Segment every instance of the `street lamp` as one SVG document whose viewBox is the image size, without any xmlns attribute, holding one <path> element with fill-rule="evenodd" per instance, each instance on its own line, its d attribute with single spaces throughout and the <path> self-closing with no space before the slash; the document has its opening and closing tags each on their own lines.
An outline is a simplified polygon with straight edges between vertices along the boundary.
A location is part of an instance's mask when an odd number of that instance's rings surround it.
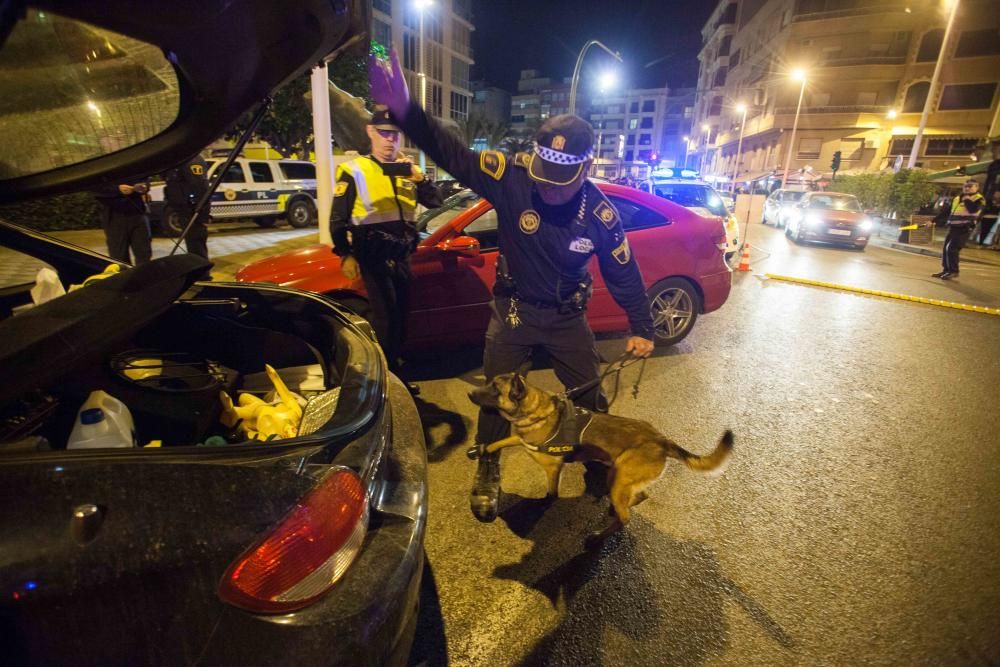
<svg viewBox="0 0 1000 667">
<path fill-rule="evenodd" d="M 580 71 L 584 57 L 589 48 L 593 46 L 598 46 L 614 57 L 618 61 L 623 63 L 623 61 L 618 53 L 612 51 L 604 44 L 596 40 L 590 40 L 584 46 L 579 53 L 572 77 L 568 112 L 575 115 L 577 89 Z"/>
<path fill-rule="evenodd" d="M 794 149 L 794 144 L 801 107 L 804 95 L 804 89 L 806 81 L 806 73 L 804 69 L 799 68 L 792 71 L 792 80 L 800 81 L 800 94 L 798 100 L 791 136 L 790 137 L 788 150 L 781 181 L 781 188 L 785 189 L 788 174 L 790 169 L 792 153 Z"/>
<path fill-rule="evenodd" d="M 606 120 L 607 110 L 606 105 L 608 91 L 617 86 L 619 82 L 617 73 L 613 70 L 607 70 L 598 77 L 598 90 L 603 95 L 602 102 L 606 104 L 598 123 L 598 130 L 596 152 L 597 159 L 593 166 L 594 173 L 596 174 L 601 165 L 601 161 L 603 156 L 603 131 L 606 126 Z"/>
<path fill-rule="evenodd" d="M 433 0 L 414 0 L 414 6 L 417 10 L 419 15 L 418 65 L 418 75 L 420 82 L 420 100 L 421 108 L 426 111 L 426 92 L 427 88 L 426 79 L 426 75 L 424 69 L 424 52 L 425 48 L 424 21 L 425 10 L 430 10 L 433 6 Z M 422 148 L 419 153 L 419 165 L 421 172 L 426 173 L 426 157 Z"/>
<path fill-rule="evenodd" d="M 924 131 L 927 123 L 934 94 L 943 64 L 945 54 L 959 5 L 959 0 L 950 0 L 950 13 L 935 67 L 925 101 L 920 121 L 907 164 L 907 169 L 915 168 Z"/>
<path fill-rule="evenodd" d="M 736 107 L 736 111 L 742 114 L 740 135 L 736 157 L 734 165 L 731 186 L 730 190 L 731 194 L 735 194 L 735 184 L 740 162 L 742 145 L 746 121 L 747 105 L 743 103 L 739 103 Z"/>
<path fill-rule="evenodd" d="M 896 119 L 898 115 L 898 111 L 895 109 L 890 109 L 886 114 L 886 118 L 890 120 L 894 120 Z"/>
</svg>

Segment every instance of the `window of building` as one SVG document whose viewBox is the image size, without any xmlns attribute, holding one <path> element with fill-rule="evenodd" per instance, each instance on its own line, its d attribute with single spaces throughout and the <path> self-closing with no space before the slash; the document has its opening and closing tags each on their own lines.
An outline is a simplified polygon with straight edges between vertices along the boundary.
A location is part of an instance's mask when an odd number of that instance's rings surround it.
<svg viewBox="0 0 1000 667">
<path fill-rule="evenodd" d="M 639 119 L 635 118 L 629 120 L 629 129 L 632 130 L 637 129 L 639 121 Z"/>
<path fill-rule="evenodd" d="M 404 0 L 402 14 L 404 26 L 411 29 L 416 30 L 419 28 L 419 19 L 420 11 L 413 2 L 406 2 Z"/>
<path fill-rule="evenodd" d="M 467 56 L 471 56 L 471 33 L 468 27 L 464 24 L 454 19 L 452 25 L 452 48 L 458 53 Z"/>
<path fill-rule="evenodd" d="M 623 121 L 619 119 L 614 120 L 609 120 L 605 122 L 604 127 L 607 129 L 622 129 Z"/>
<path fill-rule="evenodd" d="M 822 148 L 822 138 L 802 138 L 799 142 L 797 157 L 799 159 L 818 159 Z"/>
<path fill-rule="evenodd" d="M 907 90 L 903 106 L 903 113 L 921 113 L 924 107 L 930 87 L 930 83 L 925 81 L 912 84 Z"/>
<path fill-rule="evenodd" d="M 525 122 L 525 116 L 523 115 L 512 115 L 511 118 L 511 122 L 514 123 L 520 124 Z"/>
<path fill-rule="evenodd" d="M 914 140 L 913 136 L 908 138 L 896 138 L 892 140 L 887 154 L 893 156 L 904 155 L 909 155 L 912 151 Z"/>
<path fill-rule="evenodd" d="M 694 107 L 692 106 L 685 106 L 684 109 L 683 114 L 684 118 L 691 118 L 693 115 L 694 111 Z"/>
<path fill-rule="evenodd" d="M 991 109 L 997 83 L 981 83 L 979 84 L 948 85 L 944 86 L 938 108 L 940 110 Z"/>
<path fill-rule="evenodd" d="M 710 108 L 709 113 L 710 116 L 717 116 L 721 115 L 722 108 L 723 104 L 723 97 L 717 96 L 713 98 Z"/>
<path fill-rule="evenodd" d="M 452 85 L 468 89 L 469 87 L 470 65 L 464 61 L 454 57 L 451 57 L 451 79 Z"/>
<path fill-rule="evenodd" d="M 739 65 L 741 58 L 741 50 L 738 49 L 730 56 L 729 65 L 730 68 L 734 68 Z"/>
<path fill-rule="evenodd" d="M 631 146 L 635 145 L 636 134 L 630 134 L 627 139 L 627 145 Z"/>
<path fill-rule="evenodd" d="M 464 120 L 468 118 L 469 98 L 463 94 L 453 91 L 450 95 L 450 101 L 451 105 L 450 112 L 450 117 L 454 120 Z"/>
<path fill-rule="evenodd" d="M 713 85 L 716 87 L 720 87 L 725 85 L 727 73 L 727 67 L 720 67 L 717 71 L 715 75 Z"/>
<path fill-rule="evenodd" d="M 384 46 L 389 47 L 392 43 L 392 35 L 391 26 L 377 19 L 373 19 L 373 39 Z"/>
<path fill-rule="evenodd" d="M 732 35 L 726 35 L 721 40 L 717 56 L 726 56 L 730 54 L 731 45 L 732 39 Z"/>
<path fill-rule="evenodd" d="M 625 161 L 628 162 L 632 162 L 634 158 L 634 151 L 632 150 L 628 150 L 625 154 Z"/>
<path fill-rule="evenodd" d="M 373 0 L 372 5 L 374 9 L 382 12 L 387 15 L 391 16 L 392 12 L 392 5 L 391 0 Z M 383 44 L 389 44 L 384 42 Z"/>
<path fill-rule="evenodd" d="M 440 18 L 439 13 L 435 12 L 430 12 L 425 16 L 424 25 L 425 35 L 429 41 L 433 41 L 439 44 L 443 44 L 443 30 Z"/>
<path fill-rule="evenodd" d="M 646 116 L 642 118 L 640 127 L 643 129 L 649 129 L 653 128 L 654 121 L 653 117 Z"/>
<path fill-rule="evenodd" d="M 249 165 L 251 174 L 251 178 L 254 183 L 268 183 L 274 181 L 270 166 L 267 162 L 250 162 Z"/>
<path fill-rule="evenodd" d="M 425 60 L 424 65 L 427 76 L 437 81 L 443 81 L 443 52 L 442 47 L 428 40 L 425 44 Z"/>
<path fill-rule="evenodd" d="M 651 134 L 640 134 L 639 139 L 639 145 L 651 145 Z"/>
<path fill-rule="evenodd" d="M 932 139 L 928 140 L 924 149 L 925 156 L 967 156 L 973 153 L 978 143 L 977 139 L 961 139 L 945 138 L 943 139 Z"/>
<path fill-rule="evenodd" d="M 943 41 L 944 29 L 935 29 L 928 32 L 922 37 L 917 57 L 917 62 L 926 62 L 935 61 L 938 57 Z"/>
<path fill-rule="evenodd" d="M 630 105 L 629 112 L 634 114 L 639 112 L 639 107 L 638 102 L 632 102 Z"/>
<path fill-rule="evenodd" d="M 404 31 L 403 38 L 403 67 L 412 71 L 416 71 L 417 67 L 417 39 L 415 34 Z"/>
<path fill-rule="evenodd" d="M 862 159 L 862 152 L 864 145 L 864 139 L 842 139 L 839 144 L 839 149 L 842 155 L 842 160 L 858 160 Z"/>
<path fill-rule="evenodd" d="M 442 104 L 443 102 L 443 93 L 441 85 L 432 83 L 428 87 L 428 111 L 434 116 L 441 117 L 443 112 Z"/>
<path fill-rule="evenodd" d="M 638 152 L 638 161 L 645 162 L 650 161 L 652 154 L 652 150 L 643 150 Z"/>
<path fill-rule="evenodd" d="M 988 29 L 964 31 L 960 36 L 955 56 L 959 58 L 995 55 L 1000 54 L 1000 31 L 996 28 L 988 28 Z"/>
</svg>

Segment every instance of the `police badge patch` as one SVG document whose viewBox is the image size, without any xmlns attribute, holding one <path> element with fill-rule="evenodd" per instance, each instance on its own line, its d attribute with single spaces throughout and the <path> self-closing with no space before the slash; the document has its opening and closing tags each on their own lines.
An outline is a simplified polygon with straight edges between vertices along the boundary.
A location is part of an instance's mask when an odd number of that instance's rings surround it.
<svg viewBox="0 0 1000 667">
<path fill-rule="evenodd" d="M 594 209 L 593 214 L 609 229 L 613 229 L 618 220 L 617 214 L 613 207 L 606 201 L 601 201 Z"/>
<path fill-rule="evenodd" d="M 495 151 L 482 151 L 480 154 L 480 167 L 482 171 L 498 181 L 501 179 L 506 167 L 506 160 L 502 153 Z"/>
<path fill-rule="evenodd" d="M 612 251 L 612 253 L 616 261 L 623 265 L 627 264 L 630 261 L 631 254 L 627 239 L 625 237 L 620 245 Z"/>
<path fill-rule="evenodd" d="M 204 167 L 200 164 L 191 164 L 190 169 L 191 173 L 196 176 L 201 176 L 204 172 Z"/>
<path fill-rule="evenodd" d="M 540 217 L 538 213 L 530 209 L 524 211 L 519 218 L 519 226 L 522 232 L 526 234 L 534 234 L 538 229 L 540 225 Z"/>
<path fill-rule="evenodd" d="M 348 187 L 348 183 L 344 181 L 340 181 L 336 183 L 335 193 L 335 197 L 343 196 L 346 192 Z"/>
</svg>

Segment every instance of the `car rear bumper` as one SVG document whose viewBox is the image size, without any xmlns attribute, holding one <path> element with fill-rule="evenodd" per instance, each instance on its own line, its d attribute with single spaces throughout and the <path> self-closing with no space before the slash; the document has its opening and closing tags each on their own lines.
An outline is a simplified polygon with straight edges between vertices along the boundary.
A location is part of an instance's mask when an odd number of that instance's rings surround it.
<svg viewBox="0 0 1000 667">
<path fill-rule="evenodd" d="M 703 300 L 702 309 L 702 313 L 708 313 L 718 309 L 727 301 L 732 285 L 732 272 L 728 270 L 723 272 L 702 276 L 700 284 L 701 284 Z"/>
</svg>

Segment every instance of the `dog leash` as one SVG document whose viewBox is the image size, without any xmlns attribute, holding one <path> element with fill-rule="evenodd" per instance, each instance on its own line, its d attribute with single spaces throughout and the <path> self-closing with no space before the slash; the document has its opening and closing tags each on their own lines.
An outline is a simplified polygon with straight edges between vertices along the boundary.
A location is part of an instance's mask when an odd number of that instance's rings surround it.
<svg viewBox="0 0 1000 667">
<path fill-rule="evenodd" d="M 607 376 L 611 374 L 615 374 L 615 383 L 614 390 L 608 404 L 609 409 L 617 397 L 620 384 L 620 374 L 623 369 L 637 362 L 641 362 L 639 373 L 632 387 L 632 394 L 633 398 L 637 397 L 646 359 L 634 356 L 631 352 L 625 352 L 617 359 L 607 365 L 603 373 L 597 378 L 588 382 L 566 390 L 557 396 L 561 399 L 569 399 L 578 392 L 589 389 L 597 385 L 601 385 Z"/>
</svg>

